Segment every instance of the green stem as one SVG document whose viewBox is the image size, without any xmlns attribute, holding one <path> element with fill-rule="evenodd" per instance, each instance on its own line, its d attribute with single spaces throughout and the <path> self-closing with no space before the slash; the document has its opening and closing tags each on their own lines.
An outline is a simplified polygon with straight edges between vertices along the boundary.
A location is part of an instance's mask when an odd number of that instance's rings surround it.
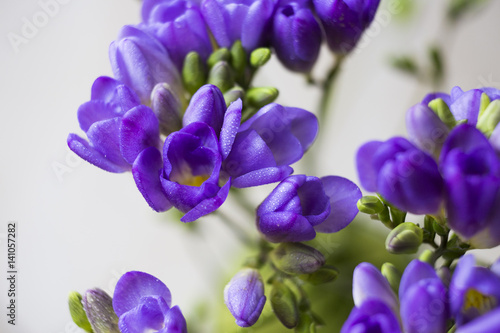
<svg viewBox="0 0 500 333">
<path fill-rule="evenodd" d="M 228 216 L 219 209 L 215 211 L 214 210 L 213 214 L 219 217 L 236 235 L 243 243 L 249 247 L 253 247 L 255 246 L 255 242 L 248 236 L 246 231 L 240 226 L 236 223 Z"/>
<path fill-rule="evenodd" d="M 448 235 L 443 235 L 445 236 L 439 236 L 441 237 L 441 241 L 439 247 L 434 251 L 431 262 L 432 262 L 434 265 L 437 260 L 438 259 L 446 252 L 447 248 L 448 239 Z"/>
<path fill-rule="evenodd" d="M 326 118 L 327 113 L 331 98 L 333 94 L 333 88 L 336 78 L 337 78 L 345 58 L 345 55 L 337 55 L 334 63 L 327 75 L 323 83 L 322 88 L 322 93 L 318 115 L 320 125 L 324 123 Z"/>
</svg>

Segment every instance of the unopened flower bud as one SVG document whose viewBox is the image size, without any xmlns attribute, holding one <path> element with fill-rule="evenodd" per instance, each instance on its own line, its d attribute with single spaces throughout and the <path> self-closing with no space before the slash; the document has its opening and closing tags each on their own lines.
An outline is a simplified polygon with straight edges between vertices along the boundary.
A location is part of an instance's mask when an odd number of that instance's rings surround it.
<svg viewBox="0 0 500 333">
<path fill-rule="evenodd" d="M 451 112 L 448 105 L 445 103 L 443 99 L 439 98 L 432 100 L 428 105 L 441 120 L 444 124 L 446 124 L 449 129 L 452 129 L 456 124 L 457 123 L 455 118 Z"/>
<path fill-rule="evenodd" d="M 212 53 L 209 57 L 207 61 L 208 68 L 212 68 L 216 64 L 221 61 L 229 62 L 231 58 L 231 54 L 229 50 L 226 48 L 220 48 Z"/>
<path fill-rule="evenodd" d="M 389 252 L 397 254 L 410 253 L 416 253 L 423 240 L 423 233 L 422 229 L 413 223 L 409 222 L 406 222 L 399 225 L 391 231 L 387 237 L 386 242 L 386 248 Z"/>
<path fill-rule="evenodd" d="M 233 71 L 227 62 L 223 61 L 220 61 L 213 66 L 209 73 L 208 78 L 208 83 L 216 86 L 223 92 L 225 92 L 234 86 L 234 76 Z"/>
<path fill-rule="evenodd" d="M 311 247 L 301 243 L 282 243 L 270 253 L 270 257 L 274 265 L 280 270 L 289 274 L 310 274 L 315 272 L 324 265 L 325 259 L 321 252 Z"/>
<path fill-rule="evenodd" d="M 190 94 L 194 94 L 201 86 L 205 84 L 206 80 L 206 72 L 205 67 L 203 61 L 198 53 L 194 52 L 190 52 L 185 57 L 183 66 L 182 71 L 182 77 L 184 85 L 186 89 Z"/>
<path fill-rule="evenodd" d="M 494 100 L 488 105 L 484 111 L 479 117 L 477 125 L 477 128 L 483 132 L 487 137 L 490 137 L 497 125 L 500 121 L 500 100 Z"/>
<path fill-rule="evenodd" d="M 272 308 L 276 316 L 286 328 L 293 328 L 297 326 L 299 315 L 298 313 L 297 302 L 295 295 L 290 288 L 283 283 L 275 281 L 273 285 L 270 296 L 270 300 Z"/>
<path fill-rule="evenodd" d="M 237 86 L 234 87 L 224 93 L 224 99 L 226 103 L 226 106 L 228 106 L 233 102 L 239 99 L 242 99 L 243 101 L 244 95 L 244 91 L 241 87 Z"/>
<path fill-rule="evenodd" d="M 392 289 L 396 292 L 399 290 L 399 285 L 401 278 L 401 274 L 399 271 L 392 263 L 387 262 L 382 265 L 381 270 L 382 275 L 387 279 Z"/>
<path fill-rule="evenodd" d="M 295 329 L 295 333 L 315 333 L 316 331 L 316 325 L 314 321 L 314 319 L 310 313 L 305 312 L 300 314 L 299 322 Z"/>
<path fill-rule="evenodd" d="M 91 289 L 86 291 L 83 297 L 83 306 L 94 333 L 120 333 L 118 325 L 118 318 L 113 309 L 112 298 L 107 293 L 100 289 L 96 288 L 97 289 Z"/>
<path fill-rule="evenodd" d="M 298 276 L 301 279 L 314 285 L 324 284 L 335 280 L 339 276 L 339 271 L 334 267 L 330 265 L 325 265 L 320 268 L 315 272 L 310 274 L 306 274 Z"/>
<path fill-rule="evenodd" d="M 478 114 L 480 118 L 482 116 L 489 105 L 491 101 L 489 97 L 486 93 L 483 92 L 481 95 L 480 102 L 479 112 Z"/>
<path fill-rule="evenodd" d="M 380 213 L 384 208 L 384 205 L 378 197 L 374 196 L 364 196 L 357 202 L 357 206 L 360 212 L 371 215 Z"/>
<path fill-rule="evenodd" d="M 155 86 L 151 95 L 151 108 L 154 112 L 159 122 L 161 132 L 166 135 L 181 129 L 182 127 L 182 104 L 178 97 L 167 83 L 160 83 Z"/>
<path fill-rule="evenodd" d="M 263 48 L 258 48 L 253 51 L 250 56 L 250 62 L 251 66 L 256 68 L 261 67 L 268 62 L 271 56 L 271 51 L 269 48 L 261 47 Z"/>
<path fill-rule="evenodd" d="M 431 250 L 427 249 L 420 254 L 420 255 L 418 259 L 423 262 L 430 263 L 428 264 L 433 264 L 433 259 L 432 261 L 433 253 Z"/>
<path fill-rule="evenodd" d="M 245 71 L 247 64 L 247 55 L 245 50 L 242 45 L 241 41 L 237 40 L 232 46 L 230 50 L 231 58 L 231 64 L 233 69 L 235 70 L 237 79 L 239 80 L 243 78 L 245 73 Z"/>
<path fill-rule="evenodd" d="M 257 270 L 249 268 L 244 268 L 237 273 L 226 286 L 224 290 L 224 297 L 225 303 L 229 310 L 236 320 L 236 324 L 242 327 L 251 327 L 259 318 L 265 303 L 266 297 L 264 294 L 264 285 L 261 276 Z"/>
<path fill-rule="evenodd" d="M 260 108 L 264 106 L 273 102 L 278 96 L 280 92 L 276 88 L 272 87 L 257 87 L 255 88 L 250 88 L 247 92 L 247 98 L 248 104 L 257 108 Z"/>
<path fill-rule="evenodd" d="M 73 321 L 77 326 L 81 328 L 87 332 L 92 332 L 92 328 L 90 324 L 82 304 L 82 295 L 77 292 L 70 292 L 68 299 L 68 303 L 71 316 Z"/>
</svg>

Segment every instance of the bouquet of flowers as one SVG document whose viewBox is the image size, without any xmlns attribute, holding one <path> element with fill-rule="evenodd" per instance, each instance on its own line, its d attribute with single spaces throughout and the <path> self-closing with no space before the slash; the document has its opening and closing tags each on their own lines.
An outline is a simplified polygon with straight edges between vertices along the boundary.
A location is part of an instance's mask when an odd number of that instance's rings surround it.
<svg viewBox="0 0 500 333">
<path fill-rule="evenodd" d="M 130 172 L 146 204 L 159 213 L 171 210 L 179 212 L 179 220 L 191 226 L 210 213 L 228 223 L 237 237 L 251 249 L 227 281 L 221 297 L 225 304 L 213 329 L 199 323 L 202 317 L 186 320 L 179 306 L 173 305 L 170 289 L 151 272 L 129 271 L 118 280 L 112 296 L 98 288 L 69 294 L 69 309 L 74 322 L 85 331 L 98 333 L 187 332 L 232 332 L 238 327 L 254 327 L 255 331 L 340 332 L 392 333 L 397 332 L 500 332 L 500 260 L 490 267 L 478 264 L 468 250 L 492 248 L 500 243 L 500 90 L 488 87 L 464 91 L 457 86 L 449 93 L 431 92 L 406 112 L 407 136 L 367 142 L 354 152 L 360 187 L 376 194 L 364 196 L 354 181 L 334 175 L 315 177 L 314 154 L 305 154 L 323 130 L 333 86 L 344 60 L 351 54 L 376 15 L 380 0 L 143 0 L 140 24 L 124 26 L 108 49 L 113 77 L 99 76 L 92 85 L 90 100 L 81 105 L 76 115 L 85 137 L 71 133 L 66 141 L 71 150 L 86 161 L 110 173 Z M 323 93 L 316 115 L 309 110 L 275 103 L 279 91 L 276 87 L 255 86 L 253 78 L 274 54 L 288 70 L 302 75 Z M 249 233 L 219 209 L 230 196 L 255 222 L 255 232 Z M 390 229 L 383 245 L 380 237 L 367 235 L 364 227 L 349 225 L 359 213 L 368 215 Z M 323 41 L 336 58 L 330 70 L 320 80 L 312 75 Z M 268 184 L 276 184 L 258 206 L 252 206 L 244 189 Z M 338 242 L 344 253 L 324 250 L 327 242 Z M 302 159 L 307 174 L 296 174 L 291 166 Z M 413 72 L 412 62 L 398 61 L 398 67 Z M 388 255 L 418 254 L 418 258 Z M 466 6 L 457 1 L 456 10 Z M 363 262 L 357 260 L 364 251 Z"/>
</svg>

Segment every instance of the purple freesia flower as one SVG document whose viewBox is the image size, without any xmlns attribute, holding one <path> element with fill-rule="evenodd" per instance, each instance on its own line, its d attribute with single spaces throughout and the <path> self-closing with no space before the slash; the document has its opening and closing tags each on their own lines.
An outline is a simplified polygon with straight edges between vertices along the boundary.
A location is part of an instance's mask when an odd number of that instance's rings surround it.
<svg viewBox="0 0 500 333">
<path fill-rule="evenodd" d="M 155 149 L 150 149 L 143 151 L 134 164 L 132 172 L 138 188 L 152 208 L 158 211 L 163 211 L 170 208 L 170 204 L 186 214 L 180 221 L 190 222 L 217 209 L 226 200 L 231 184 L 231 179 L 226 177 L 224 186 L 219 186 L 221 165 L 231 150 L 240 123 L 242 105 L 241 100 L 232 103 L 227 109 L 222 94 L 218 88 L 212 85 L 205 85 L 197 91 L 187 109 L 183 119 L 184 126 L 180 131 L 172 133 L 166 138 L 163 149 L 163 155 Z"/>
<path fill-rule="evenodd" d="M 406 268 L 401 280 L 399 291 L 399 303 L 388 282 L 374 266 L 368 263 L 361 263 L 355 269 L 353 277 L 353 295 L 355 306 L 348 319 L 344 324 L 341 332 L 345 333 L 353 331 L 371 333 L 380 332 L 385 333 L 400 332 L 399 319 L 402 324 L 405 333 L 440 333 L 446 331 L 447 320 L 449 319 L 449 309 L 446 288 L 437 275 L 432 266 L 418 260 L 413 260 Z"/>
<path fill-rule="evenodd" d="M 262 278 L 257 270 L 250 268 L 244 268 L 237 273 L 226 286 L 224 290 L 224 300 L 227 307 L 236 320 L 236 324 L 242 327 L 249 327 L 255 324 L 260 316 L 266 301 L 266 297 L 264 294 L 264 286 Z"/>
<path fill-rule="evenodd" d="M 186 55 L 192 51 L 196 52 L 206 61 L 212 50 L 209 36 L 199 7 L 196 2 L 187 0 L 147 0 L 143 2 L 142 13 L 143 20 L 146 24 L 148 31 L 152 32 L 164 46 L 172 60 L 180 71 Z"/>
<path fill-rule="evenodd" d="M 121 332 L 126 333 L 132 333 L 148 331 L 162 333 L 187 333 L 186 322 L 178 306 L 171 307 L 171 293 L 165 284 L 158 279 L 151 275 L 143 272 L 131 271 L 123 275 L 119 280 L 115 288 L 113 299 L 113 308 L 116 314 L 119 318 L 119 327 Z"/>
<path fill-rule="evenodd" d="M 342 54 L 347 54 L 355 47 L 365 29 L 370 25 L 374 18 L 375 14 L 381 0 L 312 0 L 317 14 L 322 23 L 326 36 L 327 42 L 330 49 L 334 52 Z"/>
<path fill-rule="evenodd" d="M 133 89 L 137 94 L 143 104 L 149 105 L 151 101 L 151 94 L 156 84 L 161 83 L 167 83 L 175 91 L 176 95 L 181 96 L 182 92 L 180 76 L 163 45 L 153 36 L 133 26 L 123 26 L 116 41 L 112 42 L 109 49 L 109 54 L 111 65 L 115 78 Z"/>
<path fill-rule="evenodd" d="M 345 178 L 334 176 L 320 178 L 301 175 L 292 175 L 283 180 L 266 198 L 257 209 L 257 227 L 266 239 L 272 242 L 295 242 L 311 240 L 316 236 L 316 231 L 330 233 L 336 232 L 347 226 L 354 218 L 358 211 L 356 204 L 361 197 L 361 192 L 355 184 Z"/>
<path fill-rule="evenodd" d="M 356 162 L 361 185 L 369 191 L 378 192 L 387 200 L 400 209 L 416 214 L 431 214 L 437 212 L 443 200 L 443 181 L 439 172 L 437 164 L 432 157 L 417 148 L 406 139 L 399 137 L 395 137 L 384 142 L 372 141 L 365 144 L 357 151 Z"/>
<path fill-rule="evenodd" d="M 243 48 L 248 52 L 266 44 L 267 40 L 266 30 L 270 28 L 277 0 L 203 0 L 201 4 L 201 10 L 204 18 L 219 46 L 228 48 L 232 46 L 235 41 L 241 40 Z"/>
<path fill-rule="evenodd" d="M 98 77 L 92 87 L 91 100 L 81 105 L 78 111 L 78 118 L 81 129 L 87 134 L 88 142 L 75 134 L 70 134 L 67 140 L 69 148 L 82 158 L 102 169 L 112 172 L 121 172 L 128 171 L 138 155 L 147 147 L 160 147 L 160 139 L 158 127 L 158 121 L 152 110 L 145 106 L 140 104 L 137 95 L 125 85 L 109 77 Z"/>
<path fill-rule="evenodd" d="M 290 2 L 280 6 L 274 16 L 272 40 L 272 44 L 280 61 L 289 69 L 293 71 L 304 72 L 309 72 L 316 61 L 318 57 L 322 39 L 321 33 L 321 29 L 313 14 L 306 4 L 302 4 L 299 2 Z"/>
<path fill-rule="evenodd" d="M 440 159 L 440 165 L 446 187 L 446 205 L 449 225 L 462 237 L 467 240 L 477 235 L 488 227 L 499 229 L 498 222 L 495 218 L 499 213 L 495 201 L 500 188 L 500 164 L 495 151 L 485 136 L 473 126 L 467 124 L 463 124 L 454 128 L 444 144 Z M 498 244 L 498 239 L 488 241 L 479 239 L 475 245 L 483 247 Z M 500 237 L 498 230 L 490 236 Z"/>
<path fill-rule="evenodd" d="M 470 323 L 472 327 L 481 327 L 481 325 L 487 325 L 491 318 L 484 319 L 485 323 L 480 324 L 483 320 L 482 317 L 494 311 L 499 309 L 500 301 L 500 277 L 485 267 L 475 266 L 475 260 L 472 254 L 467 254 L 459 260 L 452 278 L 450 285 L 450 299 L 451 311 L 457 325 L 459 327 Z M 480 330 L 476 332 L 484 332 Z M 498 319 L 495 320 L 498 324 Z"/>
<path fill-rule="evenodd" d="M 313 142 L 318 132 L 318 122 L 314 114 L 302 109 L 283 106 L 273 103 L 265 106 L 249 119 L 242 124 L 238 131 L 231 152 L 223 164 L 223 170 L 229 176 L 233 178 L 233 186 L 241 188 L 265 184 L 280 181 L 294 171 L 289 165 L 299 160 Z"/>
</svg>

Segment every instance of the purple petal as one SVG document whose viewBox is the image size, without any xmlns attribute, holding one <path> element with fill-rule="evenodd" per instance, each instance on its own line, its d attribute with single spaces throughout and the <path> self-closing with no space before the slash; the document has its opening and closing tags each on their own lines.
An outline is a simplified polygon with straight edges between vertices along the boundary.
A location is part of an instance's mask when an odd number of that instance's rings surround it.
<svg viewBox="0 0 500 333">
<path fill-rule="evenodd" d="M 475 126 L 477 123 L 478 118 L 482 92 L 481 90 L 476 89 L 474 90 L 470 90 L 464 93 L 459 97 L 453 100 L 453 102 L 450 106 L 450 110 L 454 116 L 457 121 L 466 119 L 468 124 Z M 453 91 L 452 96 L 453 98 Z"/>
<path fill-rule="evenodd" d="M 430 108 L 423 104 L 417 104 L 408 110 L 406 114 L 406 126 L 409 138 L 411 142 L 421 149 L 431 154 L 438 153 L 440 150 L 449 132 L 448 128 Z"/>
<path fill-rule="evenodd" d="M 120 129 L 120 148 L 123 156 L 128 163 L 133 164 L 137 156 L 145 149 L 149 147 L 158 147 L 160 142 L 159 133 L 159 123 L 153 111 L 148 106 L 141 105 L 130 110 L 124 115 Z"/>
<path fill-rule="evenodd" d="M 136 271 L 132 271 L 124 274 L 119 280 L 116 285 L 113 298 L 113 307 L 116 314 L 120 317 L 125 313 L 137 307 L 145 297 L 151 296 L 161 298 L 163 299 L 167 307 L 169 307 L 171 303 L 171 293 L 165 284 L 155 277 L 147 273 Z"/>
<path fill-rule="evenodd" d="M 286 115 L 291 124 L 291 131 L 294 136 L 298 139 L 302 147 L 303 153 L 311 146 L 315 139 L 318 133 L 319 127 L 318 121 L 315 115 L 312 113 L 303 109 L 291 107 L 285 107 Z"/>
<path fill-rule="evenodd" d="M 427 94 L 423 99 L 421 103 L 425 105 L 427 105 L 432 101 L 435 99 L 440 98 L 449 106 L 451 103 L 451 99 L 450 95 L 445 93 L 439 92 L 435 92 L 433 93 Z"/>
<path fill-rule="evenodd" d="M 344 228 L 354 219 L 358 212 L 357 203 L 362 196 L 360 189 L 351 181 L 345 178 L 337 176 L 329 176 L 321 178 L 326 195 L 328 196 L 330 200 L 331 212 L 324 222 L 314 227 L 317 232 L 328 233 L 333 233 L 339 231 Z"/>
<path fill-rule="evenodd" d="M 168 310 L 168 306 L 163 298 L 156 296 L 146 296 L 141 298 L 136 306 L 130 310 L 120 315 L 119 324 L 120 332 L 125 333 L 144 332 L 150 330 L 159 330 L 162 328 L 164 320 L 164 315 Z"/>
<path fill-rule="evenodd" d="M 231 184 L 231 179 L 229 179 L 223 187 L 219 190 L 215 196 L 206 199 L 202 201 L 184 215 L 181 219 L 182 222 L 191 222 L 218 209 L 225 201 L 228 195 Z"/>
<path fill-rule="evenodd" d="M 98 100 L 120 106 L 120 115 L 132 108 L 140 104 L 138 96 L 128 87 L 118 81 L 108 77 L 103 76 L 96 79 L 92 87 L 91 96 L 91 100 Z"/>
<path fill-rule="evenodd" d="M 293 169 L 288 166 L 282 166 L 280 167 L 270 167 L 264 168 L 257 170 L 251 171 L 243 175 L 238 177 L 233 180 L 233 186 L 237 188 L 243 188 L 262 185 L 276 182 L 280 181 L 284 179 L 288 176 L 293 173 Z"/>
<path fill-rule="evenodd" d="M 399 290 L 399 294 L 400 298 L 403 298 L 409 288 L 413 285 L 420 281 L 427 279 L 439 279 L 433 267 L 428 264 L 416 259 L 415 259 L 407 266 L 405 270 L 401 279 Z"/>
<path fill-rule="evenodd" d="M 378 300 L 384 303 L 396 313 L 398 312 L 399 306 L 398 301 L 386 278 L 384 277 L 376 267 L 369 263 L 364 262 L 358 265 L 355 269 L 353 275 L 353 299 L 356 306 L 359 307 L 363 305 L 366 301 L 373 300 Z"/>
<path fill-rule="evenodd" d="M 119 116 L 119 110 L 111 105 L 99 100 L 91 100 L 81 105 L 77 111 L 77 115 L 80 127 L 83 131 L 87 132 L 92 125 L 97 122 L 114 118 Z"/>
<path fill-rule="evenodd" d="M 361 306 L 353 308 L 348 318 L 343 325 L 340 333 L 373 333 L 377 332 L 390 333 L 401 333 L 401 331 L 397 317 L 394 313 L 385 303 L 375 299 L 365 301 Z"/>
<path fill-rule="evenodd" d="M 166 197 L 160 182 L 160 177 L 163 167 L 162 157 L 159 151 L 153 147 L 148 147 L 139 154 L 134 163 L 132 169 L 132 173 L 136 184 L 139 190 L 151 208 L 158 212 L 162 212 L 170 209 L 172 205 Z"/>
<path fill-rule="evenodd" d="M 496 308 L 498 309 L 493 310 L 488 313 L 483 315 L 467 324 L 458 328 L 456 333 L 479 333 L 477 332 L 486 333 L 498 333 L 500 325 L 500 308 Z"/>
<path fill-rule="evenodd" d="M 80 157 L 90 163 L 106 171 L 115 173 L 119 173 L 124 172 L 130 170 L 130 165 L 123 160 L 121 164 L 116 164 L 110 161 L 102 154 L 95 149 L 85 140 L 75 134 L 69 134 L 67 139 L 67 143 L 70 149 Z"/>
<path fill-rule="evenodd" d="M 224 120 L 220 134 L 220 143 L 222 159 L 225 160 L 229 154 L 233 145 L 234 141 L 240 125 L 241 119 L 242 103 L 241 98 L 229 105 L 224 116 Z"/>
<path fill-rule="evenodd" d="M 295 175 L 288 177 L 279 184 L 266 198 L 259 206 L 257 210 L 257 215 L 259 216 L 267 213 L 286 210 L 291 211 L 291 207 L 289 203 L 294 199 L 298 199 L 300 200 L 297 194 L 297 189 L 301 186 L 306 182 L 307 176 L 303 175 Z M 299 201 L 295 208 L 295 213 L 299 214 L 303 211 Z"/>
<path fill-rule="evenodd" d="M 361 185 L 367 190 L 371 192 L 376 192 L 377 190 L 378 169 L 374 168 L 374 157 L 377 151 L 382 145 L 383 143 L 379 141 L 370 141 L 359 148 L 356 157 L 356 163 L 358 175 Z"/>
<path fill-rule="evenodd" d="M 233 41 L 230 39 L 229 34 L 230 30 L 226 24 L 223 9 L 221 8 L 216 0 L 203 0 L 201 4 L 201 8 L 202 14 L 215 39 L 220 47 L 230 47 Z"/>
<path fill-rule="evenodd" d="M 187 333 L 187 326 L 186 321 L 181 311 L 178 306 L 174 306 L 167 312 L 165 316 L 164 327 L 157 333 Z"/>
<path fill-rule="evenodd" d="M 264 214 L 258 218 L 258 229 L 268 241 L 276 243 L 285 242 L 298 242 L 311 240 L 315 238 L 316 233 L 310 222 L 303 216 L 296 213 L 283 211 L 284 212 L 273 212 Z"/>
<path fill-rule="evenodd" d="M 193 95 L 184 115 L 183 120 L 183 126 L 185 127 L 194 122 L 203 122 L 212 127 L 217 135 L 220 133 L 224 118 L 224 114 L 226 110 L 226 106 L 222 92 L 215 86 L 210 84 L 208 84 L 203 86 Z"/>
<path fill-rule="evenodd" d="M 239 21 L 234 21 L 233 25 L 236 24 L 241 24 L 241 39 L 242 45 L 247 52 L 251 51 L 262 45 L 266 34 L 266 29 L 269 27 L 271 18 L 274 12 L 276 1 L 274 0 L 256 0 L 251 4 L 245 17 L 243 22 Z"/>
<path fill-rule="evenodd" d="M 454 128 L 449 135 L 443 147 L 440 158 L 440 163 L 441 165 L 449 152 L 455 149 L 459 149 L 465 153 L 469 153 L 475 150 L 482 149 L 486 149 L 488 153 L 495 153 L 487 138 L 477 129 L 475 127 L 468 124 L 463 124 Z"/>
</svg>

